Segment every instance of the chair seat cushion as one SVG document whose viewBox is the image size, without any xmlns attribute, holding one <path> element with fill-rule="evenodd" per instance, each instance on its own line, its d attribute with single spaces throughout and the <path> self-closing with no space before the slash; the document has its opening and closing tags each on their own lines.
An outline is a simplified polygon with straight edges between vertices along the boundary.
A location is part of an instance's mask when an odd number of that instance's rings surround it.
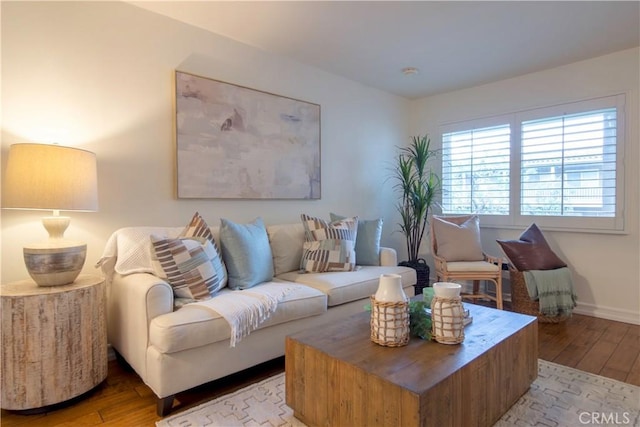
<svg viewBox="0 0 640 427">
<path fill-rule="evenodd" d="M 491 263 L 484 261 L 462 261 L 458 262 L 447 262 L 447 270 L 450 272 L 469 272 L 473 271 L 492 272 L 496 272 L 501 271 L 501 266 Z"/>
</svg>

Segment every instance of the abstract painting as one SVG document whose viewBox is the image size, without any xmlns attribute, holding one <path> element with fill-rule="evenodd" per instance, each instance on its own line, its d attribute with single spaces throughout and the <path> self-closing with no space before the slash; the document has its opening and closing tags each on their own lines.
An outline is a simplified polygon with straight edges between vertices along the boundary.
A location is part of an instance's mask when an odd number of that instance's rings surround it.
<svg viewBox="0 0 640 427">
<path fill-rule="evenodd" d="M 179 198 L 266 199 L 319 199 L 321 194 L 320 135 L 320 105 L 294 99 L 194 75 L 176 70 L 175 77 L 176 99 L 177 194 Z"/>
</svg>

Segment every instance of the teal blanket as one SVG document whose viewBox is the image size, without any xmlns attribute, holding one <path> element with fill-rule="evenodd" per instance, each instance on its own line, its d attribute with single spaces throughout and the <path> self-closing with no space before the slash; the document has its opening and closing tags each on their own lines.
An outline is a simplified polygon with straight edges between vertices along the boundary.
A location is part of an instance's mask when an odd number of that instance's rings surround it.
<svg viewBox="0 0 640 427">
<path fill-rule="evenodd" d="M 546 316 L 552 316 L 571 315 L 572 311 L 576 306 L 577 297 L 574 291 L 571 273 L 567 267 L 550 270 L 539 270 L 523 271 L 527 289 L 530 297 L 534 300 L 539 300 L 540 313 Z"/>
</svg>

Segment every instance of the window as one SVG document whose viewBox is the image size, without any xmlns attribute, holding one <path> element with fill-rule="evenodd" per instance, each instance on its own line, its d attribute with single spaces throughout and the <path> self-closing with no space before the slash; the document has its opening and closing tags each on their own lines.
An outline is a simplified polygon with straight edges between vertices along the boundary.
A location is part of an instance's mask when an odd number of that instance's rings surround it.
<svg viewBox="0 0 640 427">
<path fill-rule="evenodd" d="M 507 124 L 443 134 L 442 147 L 442 183 L 443 205 L 446 209 L 446 213 L 457 213 L 464 214 L 472 212 L 486 214 L 509 215 L 510 126 Z"/>
<path fill-rule="evenodd" d="M 521 126 L 521 215 L 544 215 L 590 217 L 615 217 L 616 181 L 616 108 L 610 108 L 591 112 L 567 115 L 523 122 Z"/>
<path fill-rule="evenodd" d="M 458 123 L 442 127 L 442 210 L 444 214 L 458 214 L 477 213 L 483 215 L 484 224 L 525 226 L 534 221 L 542 225 L 566 229 L 622 230 L 623 184 L 623 138 L 624 94 L 558 106 L 525 111 L 494 118 Z"/>
</svg>

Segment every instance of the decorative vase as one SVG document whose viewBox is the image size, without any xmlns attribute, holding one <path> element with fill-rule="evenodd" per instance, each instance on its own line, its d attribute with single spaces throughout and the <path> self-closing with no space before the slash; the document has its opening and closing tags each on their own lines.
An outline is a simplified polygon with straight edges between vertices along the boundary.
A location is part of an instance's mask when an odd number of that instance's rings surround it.
<svg viewBox="0 0 640 427">
<path fill-rule="evenodd" d="M 382 274 L 379 279 L 379 285 L 375 295 L 375 300 L 383 302 L 402 302 L 409 300 L 402 287 L 401 275 L 397 274 Z"/>
<path fill-rule="evenodd" d="M 458 344 L 464 341 L 464 311 L 460 297 L 461 285 L 459 284 L 447 282 L 438 282 L 433 284 L 434 296 L 431 303 L 432 323 L 432 334 L 437 342 L 445 344 Z"/>
<path fill-rule="evenodd" d="M 384 274 L 380 276 L 378 289 L 375 295 L 371 296 L 371 340 L 380 345 L 394 347 L 406 345 L 409 340 L 409 300 L 402 287 L 401 276 L 396 274 Z"/>
</svg>

